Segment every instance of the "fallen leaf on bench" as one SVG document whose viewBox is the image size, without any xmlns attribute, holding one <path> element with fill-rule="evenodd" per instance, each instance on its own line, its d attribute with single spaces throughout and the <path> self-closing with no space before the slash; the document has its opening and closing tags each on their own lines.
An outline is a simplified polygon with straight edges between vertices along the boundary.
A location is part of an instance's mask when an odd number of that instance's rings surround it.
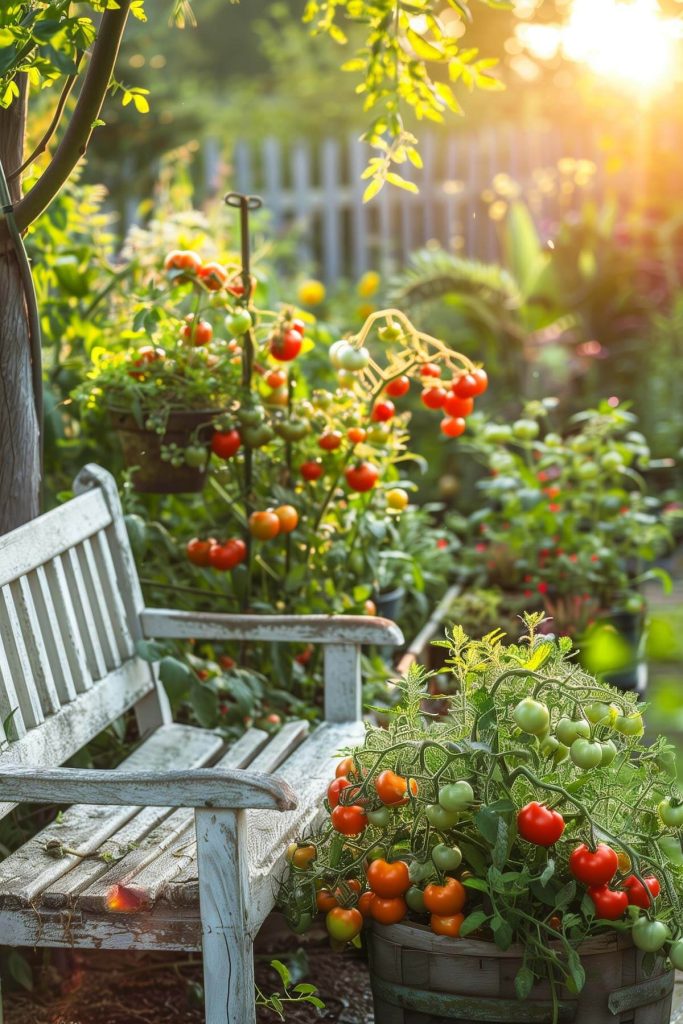
<svg viewBox="0 0 683 1024">
<path fill-rule="evenodd" d="M 118 884 L 113 886 L 107 891 L 106 898 L 106 905 L 109 912 L 128 913 L 137 911 L 148 908 L 148 898 L 146 893 L 141 890 L 135 888 Z"/>
</svg>

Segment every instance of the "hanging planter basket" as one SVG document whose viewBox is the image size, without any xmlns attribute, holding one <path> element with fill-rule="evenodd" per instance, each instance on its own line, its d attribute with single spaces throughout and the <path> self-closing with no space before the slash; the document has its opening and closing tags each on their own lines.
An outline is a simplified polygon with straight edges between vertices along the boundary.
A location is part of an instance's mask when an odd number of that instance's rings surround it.
<svg viewBox="0 0 683 1024">
<path fill-rule="evenodd" d="M 142 493 L 196 493 L 203 489 L 207 475 L 214 419 L 221 413 L 220 409 L 173 411 L 168 416 L 165 433 L 161 435 L 140 425 L 132 414 L 125 410 L 110 408 L 109 413 L 111 421 L 120 439 L 126 467 L 133 470 L 131 479 L 135 490 Z M 185 464 L 175 467 L 168 461 L 162 460 L 162 448 L 173 444 L 182 449 L 190 445 L 204 447 L 207 455 L 205 465 L 197 467 Z"/>
<path fill-rule="evenodd" d="M 516 998 L 514 980 L 525 959 L 522 946 L 513 946 L 504 952 L 491 942 L 437 936 L 427 926 L 403 923 L 389 926 L 374 924 L 368 938 L 371 976 L 376 1020 L 384 1024 L 472 1024 L 479 1021 L 494 1024 L 552 1024 L 554 1005 L 548 982 L 537 983 L 524 1001 Z M 665 970 L 661 958 L 650 975 L 645 975 L 642 965 L 644 954 L 633 945 L 629 937 L 615 933 L 587 941 L 579 950 L 587 979 L 579 996 L 558 987 L 557 1022 L 565 1024 L 669 1024 L 674 982 L 674 970 Z"/>
</svg>

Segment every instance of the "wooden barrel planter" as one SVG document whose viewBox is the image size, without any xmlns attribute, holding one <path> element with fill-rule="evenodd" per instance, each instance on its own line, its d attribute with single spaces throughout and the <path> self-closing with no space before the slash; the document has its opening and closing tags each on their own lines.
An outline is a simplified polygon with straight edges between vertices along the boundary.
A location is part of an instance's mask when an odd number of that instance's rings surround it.
<svg viewBox="0 0 683 1024">
<path fill-rule="evenodd" d="M 428 927 L 412 923 L 384 926 L 375 923 L 368 937 L 371 979 L 377 1024 L 469 1024 L 488 1021 L 492 1024 L 552 1024 L 554 1007 L 548 982 L 537 983 L 527 1000 L 518 1000 L 515 995 L 514 978 L 523 962 L 523 948 L 517 945 L 503 952 L 491 942 L 436 936 Z M 580 952 L 586 975 L 586 983 L 579 997 L 559 988 L 558 1022 L 566 1024 L 669 1024 L 675 972 L 665 970 L 660 959 L 653 973 L 646 977 L 642 969 L 643 955 L 624 934 L 614 933 L 585 943 Z"/>
<path fill-rule="evenodd" d="M 194 493 L 202 490 L 206 481 L 214 419 L 222 411 L 217 409 L 203 410 L 183 410 L 171 412 L 168 417 L 165 433 L 160 435 L 139 425 L 135 417 L 125 410 L 109 409 L 109 415 L 121 441 L 125 465 L 134 471 L 131 477 L 134 489 L 143 493 Z M 161 458 L 162 446 L 173 444 L 181 448 L 194 444 L 206 447 L 207 457 L 205 466 L 195 467 L 184 464 L 176 467 Z"/>
</svg>

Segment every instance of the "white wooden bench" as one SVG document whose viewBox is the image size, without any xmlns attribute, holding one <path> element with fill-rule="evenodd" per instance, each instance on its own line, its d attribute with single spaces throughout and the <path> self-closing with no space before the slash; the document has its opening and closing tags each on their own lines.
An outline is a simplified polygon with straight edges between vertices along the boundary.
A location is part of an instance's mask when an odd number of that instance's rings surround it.
<svg viewBox="0 0 683 1024">
<path fill-rule="evenodd" d="M 401 644 L 401 630 L 388 620 L 363 617 L 206 615 L 145 607 L 113 477 L 92 464 L 78 474 L 74 499 L 0 539 L 0 723 L 0 817 L 21 801 L 74 805 L 0 864 L 0 944 L 18 946 L 68 946 L 153 950 L 203 950 L 207 1024 L 251 1024 L 255 1021 L 252 940 L 273 906 L 276 883 L 288 843 L 316 818 L 338 749 L 361 739 L 360 644 Z M 146 638 L 190 638 L 218 641 L 307 642 L 324 644 L 325 722 L 309 735 L 307 722 L 288 723 L 273 737 L 252 728 L 226 752 L 217 733 L 172 722 L 166 695 L 151 666 L 136 655 L 136 641 Z M 60 767 L 99 732 L 133 707 L 143 742 L 117 769 L 107 771 Z"/>
</svg>

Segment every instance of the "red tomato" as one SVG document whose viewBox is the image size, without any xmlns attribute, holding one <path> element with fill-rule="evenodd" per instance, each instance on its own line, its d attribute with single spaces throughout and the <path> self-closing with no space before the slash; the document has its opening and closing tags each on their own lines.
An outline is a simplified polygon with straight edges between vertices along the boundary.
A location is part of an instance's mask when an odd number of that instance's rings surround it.
<svg viewBox="0 0 683 1024">
<path fill-rule="evenodd" d="M 629 900 L 626 892 L 611 889 L 606 885 L 590 887 L 587 892 L 594 904 L 598 918 L 609 920 L 616 920 L 622 917 L 627 908 Z"/>
<path fill-rule="evenodd" d="M 327 431 L 320 436 L 318 440 L 319 447 L 327 451 L 332 451 L 338 449 L 342 442 L 342 434 L 338 431 Z"/>
<path fill-rule="evenodd" d="M 346 756 L 339 761 L 335 771 L 335 777 L 340 778 L 338 777 L 346 776 L 351 772 L 356 772 L 355 762 L 351 756 Z"/>
<path fill-rule="evenodd" d="M 214 453 L 221 458 L 228 459 L 234 456 L 241 446 L 241 436 L 237 430 L 233 429 L 228 431 L 215 431 L 212 437 L 211 444 L 211 448 Z"/>
<path fill-rule="evenodd" d="M 223 265 L 214 261 L 203 264 L 197 271 L 198 276 L 207 289 L 214 291 L 220 290 L 225 284 L 228 278 L 228 273 Z"/>
<path fill-rule="evenodd" d="M 348 779 L 344 775 L 336 778 L 328 785 L 327 796 L 331 808 L 334 808 L 338 806 L 340 802 L 340 794 L 343 789 L 347 788 L 351 785 Z"/>
<path fill-rule="evenodd" d="M 335 896 L 327 889 L 320 889 L 316 895 L 316 905 L 318 910 L 324 913 L 327 913 L 338 905 Z"/>
<path fill-rule="evenodd" d="M 644 876 L 645 888 L 635 875 L 630 875 L 624 880 L 629 904 L 637 906 L 643 909 L 649 909 L 655 898 L 659 895 L 660 889 L 660 883 L 656 876 Z"/>
<path fill-rule="evenodd" d="M 290 322 L 289 329 L 295 331 L 303 336 L 305 332 L 306 324 L 301 318 L 295 318 Z"/>
<path fill-rule="evenodd" d="M 280 532 L 285 534 L 290 533 L 297 527 L 299 520 L 299 515 L 296 509 L 291 505 L 280 505 L 275 510 L 275 514 L 279 520 L 280 528 Z"/>
<path fill-rule="evenodd" d="M 405 375 L 402 375 L 392 380 L 386 385 L 385 392 L 390 398 L 399 398 L 406 394 L 410 388 L 410 381 L 409 377 Z"/>
<path fill-rule="evenodd" d="M 402 896 L 391 898 L 383 898 L 375 895 L 370 904 L 370 913 L 373 919 L 383 924 L 388 925 L 398 923 L 405 918 L 408 909 L 405 900 Z"/>
<path fill-rule="evenodd" d="M 579 881 L 586 885 L 599 886 L 608 883 L 614 876 L 618 869 L 618 857 L 615 851 L 605 844 L 599 843 L 594 851 L 582 843 L 574 849 L 569 858 L 569 869 L 573 876 Z"/>
<path fill-rule="evenodd" d="M 431 387 L 424 390 L 421 395 L 421 402 L 428 408 L 434 410 L 441 408 L 445 403 L 447 396 L 446 390 L 440 387 Z"/>
<path fill-rule="evenodd" d="M 460 933 L 460 929 L 465 918 L 464 914 L 460 913 L 452 915 L 442 915 L 432 914 L 430 921 L 431 930 L 437 934 L 452 937 L 458 937 Z"/>
<path fill-rule="evenodd" d="M 461 913 L 466 901 L 466 892 L 462 884 L 455 878 L 447 877 L 444 885 L 433 883 L 426 886 L 423 893 L 425 907 L 430 913 L 442 916 L 448 916 Z"/>
<path fill-rule="evenodd" d="M 245 286 L 241 278 L 237 277 L 231 280 L 226 286 L 227 290 L 233 295 L 240 298 L 245 292 Z"/>
<path fill-rule="evenodd" d="M 374 422 L 385 422 L 390 420 L 395 414 L 395 408 L 394 403 L 388 400 L 380 400 L 375 403 L 371 413 L 371 420 Z"/>
<path fill-rule="evenodd" d="M 360 897 L 357 904 L 358 909 L 364 918 L 372 916 L 371 910 L 375 895 L 372 891 L 365 891 Z"/>
<path fill-rule="evenodd" d="M 334 829 L 344 835 L 351 836 L 359 835 L 368 826 L 368 820 L 362 807 L 353 804 L 346 806 L 340 804 L 331 811 L 331 821 Z"/>
<path fill-rule="evenodd" d="M 172 250 L 167 255 L 164 261 L 164 269 L 168 271 L 177 269 L 188 270 L 193 273 L 197 273 L 202 263 L 201 259 L 198 254 L 190 250 Z"/>
<path fill-rule="evenodd" d="M 417 795 L 418 785 L 415 779 L 407 779 L 390 770 L 384 770 L 376 778 L 374 784 L 381 801 L 388 806 L 397 806 L 409 803 L 408 785 L 413 796 Z"/>
<path fill-rule="evenodd" d="M 300 465 L 300 472 L 303 478 L 308 481 L 314 481 L 318 479 L 323 475 L 324 469 L 321 463 L 317 460 L 310 460 Z"/>
<path fill-rule="evenodd" d="M 368 883 L 373 892 L 382 898 L 394 898 L 403 895 L 411 885 L 408 866 L 404 861 L 389 862 L 380 858 L 371 862 L 367 869 L 367 877 Z"/>
<path fill-rule="evenodd" d="M 352 908 L 335 907 L 329 911 L 326 917 L 326 928 L 332 939 L 341 942 L 349 942 L 358 935 L 363 925 L 363 917 L 359 910 Z"/>
<path fill-rule="evenodd" d="M 460 417 L 445 417 L 441 422 L 440 427 L 441 431 L 448 437 L 457 437 L 463 434 L 467 426 L 464 418 Z"/>
<path fill-rule="evenodd" d="M 181 331 L 182 336 L 185 340 L 190 341 L 197 347 L 206 344 L 212 340 L 213 334 L 213 329 L 211 325 L 208 321 L 202 320 L 195 322 L 195 318 L 191 315 L 186 318 L 186 322 Z"/>
<path fill-rule="evenodd" d="M 230 571 L 243 561 L 246 557 L 247 553 L 247 548 L 245 542 L 238 538 L 230 540 L 223 544 L 216 543 L 211 546 L 209 553 L 210 564 L 214 568 L 223 571 Z"/>
<path fill-rule="evenodd" d="M 138 367 L 150 364 L 164 358 L 166 354 L 164 349 L 152 346 L 143 346 L 137 350 L 136 357 L 133 361 L 133 364 Z"/>
<path fill-rule="evenodd" d="M 276 390 L 284 386 L 287 382 L 287 375 L 285 371 L 281 370 L 273 370 L 268 373 L 265 379 L 267 385 L 271 390 Z"/>
<path fill-rule="evenodd" d="M 345 470 L 345 476 L 348 486 L 353 490 L 360 493 L 364 493 L 372 489 L 378 480 L 379 474 L 378 468 L 371 463 L 363 460 L 362 462 L 350 465 Z"/>
<path fill-rule="evenodd" d="M 192 564 L 202 567 L 207 567 L 211 564 L 209 554 L 211 546 L 217 542 L 213 539 L 201 540 L 197 538 L 193 538 L 187 543 L 186 550 L 187 557 Z"/>
<path fill-rule="evenodd" d="M 478 390 L 479 384 L 473 373 L 465 373 L 456 378 L 451 386 L 453 391 L 458 397 L 463 398 L 475 397 L 477 394 L 482 393 Z"/>
<path fill-rule="evenodd" d="M 248 522 L 249 530 L 252 536 L 260 540 L 268 540 L 272 539 L 278 535 L 280 531 L 280 522 L 279 518 L 275 512 L 271 510 L 256 511 L 251 514 Z"/>
<path fill-rule="evenodd" d="M 486 372 L 483 368 L 479 367 L 471 371 L 471 376 L 474 377 L 477 383 L 477 389 L 475 392 L 475 396 L 484 393 L 488 387 L 488 377 Z"/>
<path fill-rule="evenodd" d="M 527 841 L 537 845 L 547 847 L 553 845 L 561 836 L 565 827 L 565 821 L 561 814 L 533 800 L 517 813 L 517 826 L 519 835 Z"/>
<path fill-rule="evenodd" d="M 347 437 L 353 444 L 362 443 L 367 438 L 367 432 L 365 429 L 358 427 L 352 427 L 347 432 Z"/>
<path fill-rule="evenodd" d="M 431 363 L 425 363 L 420 370 L 420 375 L 424 377 L 441 377 L 441 368 L 437 364 Z"/>
<path fill-rule="evenodd" d="M 299 355 L 303 343 L 302 336 L 298 331 L 292 329 L 273 333 L 269 340 L 269 350 L 274 359 L 284 362 L 291 361 Z"/>
<path fill-rule="evenodd" d="M 471 414 L 474 408 L 474 400 L 471 398 L 461 398 L 452 391 L 448 393 L 443 405 L 444 413 L 451 417 L 458 418 L 463 418 Z"/>
</svg>

